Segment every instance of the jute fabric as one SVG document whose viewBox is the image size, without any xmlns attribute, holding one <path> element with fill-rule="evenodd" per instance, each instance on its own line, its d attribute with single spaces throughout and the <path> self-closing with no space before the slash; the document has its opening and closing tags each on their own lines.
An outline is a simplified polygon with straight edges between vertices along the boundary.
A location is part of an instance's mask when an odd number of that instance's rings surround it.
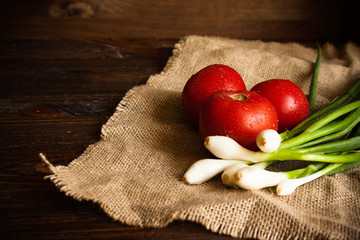
<svg viewBox="0 0 360 240">
<path fill-rule="evenodd" d="M 83 154 L 74 160 L 67 166 L 54 166 L 43 157 L 52 172 L 48 177 L 64 193 L 78 200 L 88 200 L 98 204 L 112 218 L 126 224 L 145 227 L 163 227 L 175 220 L 185 220 L 199 223 L 211 231 L 236 237 L 266 239 L 360 239 L 360 169 L 356 168 L 337 174 L 321 178 L 300 187 L 291 196 L 277 196 L 273 188 L 254 191 L 228 188 L 221 183 L 220 176 L 200 185 L 188 185 L 182 179 L 184 173 L 196 160 L 213 157 L 204 147 L 196 128 L 189 125 L 183 113 L 181 105 L 181 91 L 189 77 L 207 65 L 218 63 L 229 65 L 239 72 L 249 89 L 255 84 L 264 80 L 277 78 L 288 79 L 298 84 L 307 94 L 317 55 L 317 49 L 294 43 L 285 43 L 241 40 L 204 36 L 187 36 L 179 41 L 174 47 L 173 54 L 161 73 L 151 76 L 146 84 L 132 88 L 119 104 L 114 114 L 102 128 L 100 140 L 86 149 Z M 321 45 L 323 57 L 320 70 L 317 108 L 321 107 L 350 88 L 360 74 L 360 49 L 357 44 L 349 42 L 340 46 L 329 43 Z"/>
</svg>

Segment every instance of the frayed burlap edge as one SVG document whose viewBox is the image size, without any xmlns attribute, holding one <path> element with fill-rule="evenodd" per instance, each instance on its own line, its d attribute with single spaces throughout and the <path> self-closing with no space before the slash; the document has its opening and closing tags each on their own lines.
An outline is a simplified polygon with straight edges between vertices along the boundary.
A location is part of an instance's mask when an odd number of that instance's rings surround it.
<svg viewBox="0 0 360 240">
<path fill-rule="evenodd" d="M 141 221 L 130 221 L 125 217 L 118 214 L 105 204 L 99 201 L 92 199 L 90 199 L 83 195 L 75 192 L 64 183 L 58 176 L 58 172 L 62 166 L 55 166 L 51 164 L 44 154 L 40 153 L 39 155 L 41 159 L 52 173 L 52 175 L 45 176 L 44 178 L 49 180 L 54 183 L 57 188 L 67 196 L 69 196 L 79 201 L 90 201 L 99 205 L 102 210 L 113 219 L 130 226 L 136 226 L 144 228 L 160 228 L 165 227 L 176 220 L 188 221 L 200 224 L 210 231 L 222 235 L 227 235 L 236 238 L 247 238 L 279 240 L 288 239 L 299 239 L 303 240 L 310 239 L 337 239 L 336 237 L 328 235 L 325 237 L 324 233 L 320 233 L 315 230 L 310 232 L 309 231 L 301 233 L 297 230 L 290 232 L 292 233 L 286 232 L 266 231 L 257 227 L 251 226 L 239 227 L 235 225 L 228 225 L 220 223 L 196 212 L 193 208 L 174 212 L 170 217 L 163 219 L 153 219 L 157 221 L 157 223 L 150 226 L 149 223 L 146 224 Z M 261 190 L 260 192 L 256 195 L 261 195 Z M 87 148 L 90 148 L 94 145 L 91 145 Z"/>
<path fill-rule="evenodd" d="M 114 211 L 108 206 L 102 202 L 89 198 L 82 194 L 80 194 L 75 191 L 62 181 L 58 173 L 60 169 L 65 166 L 55 166 L 49 161 L 44 153 L 39 153 L 39 156 L 43 162 L 48 168 L 52 174 L 44 177 L 45 180 L 50 180 L 60 191 L 65 193 L 65 195 L 73 198 L 78 201 L 91 201 L 98 204 L 104 211 L 108 215 L 112 218 L 131 226 L 135 226 L 144 227 L 143 221 L 129 221 L 125 218 L 122 218 Z M 141 86 L 136 86 L 128 91 L 124 97 L 120 102 L 116 108 L 116 112 L 123 112 L 126 108 L 127 104 L 131 98 L 136 92 L 136 89 Z M 101 133 L 100 137 L 101 137 L 100 141 L 106 141 L 107 130 L 106 129 L 106 125 L 111 122 L 115 120 L 114 113 L 109 119 L 106 124 L 102 126 Z M 92 148 L 96 146 L 96 143 L 95 143 L 88 146 L 81 156 L 87 154 Z M 77 165 L 78 158 L 71 162 L 67 167 Z M 161 226 L 166 225 L 174 219 L 172 219 L 161 225 Z"/>
<path fill-rule="evenodd" d="M 273 232 L 264 232 L 257 228 L 253 228 L 245 227 L 240 229 L 236 227 L 224 225 L 200 215 L 185 210 L 182 212 L 174 212 L 173 216 L 166 219 L 162 219 L 162 222 L 158 224 L 158 227 L 163 227 L 176 220 L 192 221 L 203 225 L 207 229 L 215 233 L 228 235 L 233 237 L 267 239 L 311 239 L 324 238 L 324 235 L 313 233 L 308 233 L 306 236 L 300 235 L 295 231 L 290 235 L 283 236 L 283 233 Z M 44 163 L 45 163 L 52 174 L 43 178 L 48 179 L 54 183 L 57 188 L 67 196 L 69 196 L 79 201 L 85 200 L 86 201 L 91 201 L 100 205 L 100 206 L 109 216 L 126 224 L 134 226 L 148 227 L 140 221 L 128 221 L 120 216 L 119 216 L 105 204 L 77 193 L 63 182 L 58 175 L 59 168 L 64 166 L 55 166 L 49 162 L 44 154 L 40 153 L 40 157 Z M 149 80 L 159 75 L 165 74 L 172 69 L 182 49 L 186 43 L 186 39 L 191 36 L 182 38 L 174 47 L 173 53 L 163 70 L 158 74 L 150 76 Z M 131 98 L 131 97 L 136 91 L 136 86 L 133 89 L 129 90 L 116 109 L 117 112 L 121 112 L 125 110 L 127 104 Z M 114 114 L 101 129 L 101 141 L 106 141 L 106 125 L 113 120 Z M 68 167 L 76 164 L 76 159 L 70 163 Z M 87 150 L 93 147 L 91 144 L 83 154 L 86 154 Z"/>
</svg>

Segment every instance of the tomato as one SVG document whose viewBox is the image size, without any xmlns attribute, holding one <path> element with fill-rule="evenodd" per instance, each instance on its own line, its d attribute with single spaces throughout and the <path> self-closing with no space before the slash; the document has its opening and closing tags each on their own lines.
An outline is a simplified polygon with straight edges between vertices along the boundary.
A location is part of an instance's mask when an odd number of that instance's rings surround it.
<svg viewBox="0 0 360 240">
<path fill-rule="evenodd" d="M 185 115 L 193 125 L 198 126 L 199 116 L 200 110 L 203 104 L 207 97 L 216 92 L 223 91 L 241 91 L 246 89 L 244 82 L 242 78 L 238 72 L 232 68 L 228 66 L 220 64 L 215 64 L 206 67 L 190 77 L 186 83 L 183 90 L 182 95 L 182 105 Z"/>
<path fill-rule="evenodd" d="M 294 127 L 299 123 L 308 117 L 309 113 L 309 104 L 305 95 L 299 86 L 292 82 L 288 80 L 280 79 L 272 79 L 256 84 L 250 91 L 255 91 L 261 95 L 267 98 L 274 106 L 277 112 L 278 117 L 279 121 L 279 132 L 285 131 L 286 129 L 290 129 Z"/>
<path fill-rule="evenodd" d="M 236 92 L 228 91 L 223 91 L 212 94 L 204 103 L 200 113 L 199 126 L 199 133 L 202 138 L 216 135 L 227 136 L 235 140 L 242 146 L 252 150 L 257 150 L 256 141 L 257 134 L 266 129 L 271 129 L 278 130 L 278 120 L 276 111 L 273 105 L 266 98 L 255 92 L 247 91 L 240 91 Z"/>
</svg>

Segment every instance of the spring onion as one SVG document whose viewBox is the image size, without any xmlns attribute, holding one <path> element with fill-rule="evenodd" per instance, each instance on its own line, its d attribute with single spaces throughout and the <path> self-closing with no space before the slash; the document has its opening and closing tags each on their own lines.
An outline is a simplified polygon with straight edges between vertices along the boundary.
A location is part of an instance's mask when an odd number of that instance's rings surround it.
<svg viewBox="0 0 360 240">
<path fill-rule="evenodd" d="M 272 152 L 278 149 L 281 143 L 281 136 L 275 130 L 271 129 L 266 129 L 259 133 L 256 138 L 256 143 L 260 150 L 264 152 Z"/>
<path fill-rule="evenodd" d="M 331 143 L 322 144 L 315 147 L 300 149 L 282 149 L 269 153 L 258 151 L 253 151 L 246 149 L 229 137 L 223 136 L 207 136 L 206 146 L 208 150 L 221 159 L 230 159 L 254 162 L 273 161 L 280 160 L 278 161 L 293 160 L 313 161 L 335 163 L 341 163 L 352 162 L 359 158 L 360 158 L 360 152 L 356 152 L 345 155 L 347 156 L 339 155 L 332 155 L 331 153 L 339 151 L 348 151 L 354 149 L 360 148 L 360 137 L 355 137 L 347 140 L 343 140 Z M 222 152 L 228 149 L 230 150 L 227 152 Z M 325 155 L 324 153 L 329 153 Z M 222 148 L 222 150 L 218 150 Z"/>
<path fill-rule="evenodd" d="M 280 182 L 277 186 L 276 191 L 278 195 L 288 195 L 294 192 L 296 188 L 304 184 L 314 180 L 324 175 L 328 172 L 335 169 L 341 165 L 342 164 L 329 164 L 324 168 L 310 175 L 303 177 L 299 178 L 287 179 L 283 181 Z"/>
<path fill-rule="evenodd" d="M 247 164 L 241 163 L 236 163 L 238 164 L 234 164 L 226 168 L 222 174 L 221 177 L 223 184 L 224 184 L 231 187 L 237 187 L 236 181 L 235 178 L 235 174 L 240 170 L 248 166 Z"/>
<path fill-rule="evenodd" d="M 313 75 L 310 87 L 309 95 L 308 96 L 308 100 L 309 104 L 310 114 L 312 114 L 314 110 L 316 98 L 317 88 L 318 82 L 318 78 L 320 66 L 322 51 L 321 53 L 321 48 L 319 44 L 317 44 L 318 46 L 318 55 L 316 61 Z"/>
<path fill-rule="evenodd" d="M 254 169 L 259 169 L 260 171 L 273 163 L 269 161 L 270 162 L 262 162 L 254 164 L 247 163 L 247 164 L 238 163 L 230 166 L 226 168 L 221 177 L 224 184 L 231 187 L 238 187 L 240 186 L 238 182 L 239 181 L 238 172 L 245 168 L 250 167 Z"/>
<path fill-rule="evenodd" d="M 201 159 L 203 160 L 196 161 L 187 171 L 184 175 L 184 181 L 188 183 L 189 184 L 200 184 L 205 182 L 224 171 L 226 168 L 230 166 L 235 164 L 240 163 L 244 165 L 247 163 L 245 162 L 244 162 L 236 160 L 230 160 L 208 159 Z"/>
<path fill-rule="evenodd" d="M 234 177 L 236 185 L 244 189 L 255 190 L 261 189 L 262 188 L 274 186 L 278 184 L 283 180 L 287 179 L 288 177 L 286 173 L 282 172 L 277 172 L 269 171 L 264 169 L 258 168 L 252 166 L 248 166 L 243 168 L 236 172 Z"/>
<path fill-rule="evenodd" d="M 225 136 L 209 136 L 205 138 L 204 142 L 204 146 L 214 155 L 219 158 L 224 159 L 230 159 L 241 160 L 246 161 L 257 162 L 260 160 L 256 161 L 257 158 L 256 155 L 261 154 L 263 153 L 261 152 L 255 152 L 248 149 L 242 146 L 236 142 L 236 141 L 229 137 Z"/>
<path fill-rule="evenodd" d="M 245 148 L 232 139 L 226 136 L 209 136 L 205 138 L 204 145 L 211 153 L 219 159 L 202 159 L 192 165 L 185 175 L 186 182 L 193 184 L 198 184 L 208 180 L 218 174 L 222 173 L 221 177 L 224 184 L 231 187 L 239 187 L 253 190 L 276 186 L 277 195 L 287 195 L 292 193 L 300 186 L 323 176 L 327 176 L 341 172 L 360 165 L 360 79 L 356 81 L 346 94 L 333 100 L 325 107 L 317 112 L 313 112 L 315 102 L 321 55 L 321 50 L 319 46 L 315 69 L 308 98 L 311 109 L 311 115 L 292 129 L 279 134 L 272 130 L 266 130 L 257 135 L 257 145 L 261 151 L 252 151 Z M 298 160 L 310 162 L 304 167 L 288 171 L 275 172 L 265 169 L 270 165 L 293 160 Z"/>
<path fill-rule="evenodd" d="M 328 105 L 317 112 L 312 114 L 306 119 L 289 131 L 286 131 L 280 134 L 283 140 L 285 140 L 295 136 L 304 131 L 308 126 L 319 118 L 325 116 L 332 111 L 341 107 L 357 99 L 360 95 L 360 80 L 359 80 L 355 82 L 355 83 L 346 94 L 341 97 L 336 99 L 333 101 Z"/>
</svg>

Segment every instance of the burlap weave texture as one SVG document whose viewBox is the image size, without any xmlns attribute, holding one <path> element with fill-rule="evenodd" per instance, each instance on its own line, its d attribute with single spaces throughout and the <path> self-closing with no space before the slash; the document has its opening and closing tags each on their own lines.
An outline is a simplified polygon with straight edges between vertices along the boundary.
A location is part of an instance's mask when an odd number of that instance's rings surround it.
<svg viewBox="0 0 360 240">
<path fill-rule="evenodd" d="M 226 188 L 218 177 L 200 185 L 188 185 L 182 181 L 182 176 L 192 163 L 199 159 L 212 157 L 204 147 L 196 129 L 190 126 L 184 117 L 181 106 L 181 92 L 187 79 L 193 74 L 205 66 L 216 63 L 226 64 L 236 69 L 243 78 L 248 89 L 260 81 L 276 78 L 289 79 L 296 83 L 307 93 L 318 50 L 295 43 L 284 43 L 240 40 L 199 36 L 188 36 L 178 42 L 175 46 L 173 55 L 162 72 L 150 77 L 146 85 L 137 86 L 128 92 L 117 108 L 114 114 L 103 127 L 100 141 L 88 147 L 85 152 L 67 166 L 54 166 L 47 162 L 53 174 L 49 178 L 66 194 L 80 200 L 89 200 L 97 203 L 114 219 L 126 224 L 147 227 L 164 227 L 175 219 L 199 222 L 212 231 L 236 237 L 267 239 L 360 239 L 360 168 L 351 169 L 343 173 L 321 178 L 297 189 L 295 193 L 289 196 L 277 196 L 272 188 L 256 191 Z M 322 46 L 323 58 L 319 77 L 318 108 L 345 92 L 360 75 L 360 47 L 350 42 L 339 47 L 327 43 Z"/>
</svg>

